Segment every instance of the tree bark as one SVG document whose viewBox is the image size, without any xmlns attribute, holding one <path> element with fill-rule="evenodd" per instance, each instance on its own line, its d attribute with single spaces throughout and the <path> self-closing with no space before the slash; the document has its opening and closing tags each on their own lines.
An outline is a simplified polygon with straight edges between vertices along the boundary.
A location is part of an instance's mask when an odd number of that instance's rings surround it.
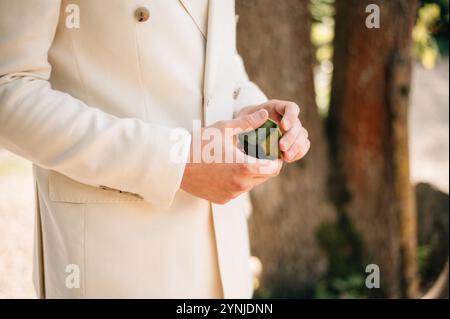
<svg viewBox="0 0 450 319">
<path fill-rule="evenodd" d="M 337 0 L 336 5 L 336 25 L 333 85 L 328 129 L 334 161 L 334 199 L 338 208 L 349 215 L 363 239 L 366 250 L 366 262 L 380 265 L 382 288 L 387 297 L 418 296 L 416 212 L 409 176 L 409 164 L 407 122 L 407 115 L 411 70 L 411 34 L 417 12 L 417 2 L 410 0 Z M 379 6 L 381 18 L 380 28 L 367 28 L 365 23 L 367 15 L 366 6 L 373 3 Z"/>
<path fill-rule="evenodd" d="M 237 0 L 237 11 L 239 15 L 238 34 L 238 51 L 242 55 L 251 79 L 257 83 L 270 98 L 274 98 L 294 101 L 302 107 L 300 117 L 304 126 L 309 130 L 312 143 L 311 150 L 305 159 L 295 164 L 285 165 L 280 176 L 255 189 L 252 193 L 253 212 L 250 222 L 250 232 L 252 253 L 262 261 L 263 267 L 262 290 L 264 296 L 279 297 L 293 297 L 310 296 L 317 281 L 327 268 L 327 260 L 317 244 L 316 235 L 317 228 L 322 222 L 335 218 L 334 208 L 327 200 L 327 187 L 328 165 L 327 150 L 323 124 L 319 116 L 315 102 L 313 78 L 313 51 L 310 39 L 310 26 L 311 18 L 308 10 L 309 0 Z"/>
</svg>

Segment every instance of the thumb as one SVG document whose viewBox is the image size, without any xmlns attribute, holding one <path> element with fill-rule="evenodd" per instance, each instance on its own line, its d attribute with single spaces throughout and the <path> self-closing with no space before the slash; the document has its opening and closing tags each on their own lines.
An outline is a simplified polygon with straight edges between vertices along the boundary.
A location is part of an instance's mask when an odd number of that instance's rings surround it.
<svg viewBox="0 0 450 319">
<path fill-rule="evenodd" d="M 236 133 L 242 133 L 249 132 L 258 128 L 264 124 L 268 119 L 269 116 L 267 110 L 263 109 L 262 109 L 250 114 L 240 116 L 230 121 L 229 122 L 229 127 L 240 130 Z"/>
</svg>

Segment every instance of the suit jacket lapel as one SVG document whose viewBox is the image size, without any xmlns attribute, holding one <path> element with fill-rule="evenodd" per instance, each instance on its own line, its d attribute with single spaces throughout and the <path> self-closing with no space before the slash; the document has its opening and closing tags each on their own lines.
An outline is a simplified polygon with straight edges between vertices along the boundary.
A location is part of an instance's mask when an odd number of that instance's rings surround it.
<svg viewBox="0 0 450 319">
<path fill-rule="evenodd" d="M 208 4 L 208 0 L 179 0 L 183 7 L 190 16 L 197 27 L 206 39 L 207 33 L 207 28 Z"/>
<path fill-rule="evenodd" d="M 222 44 L 223 46 L 223 37 L 225 34 L 227 25 L 226 16 L 221 13 L 228 0 L 209 0 L 208 30 L 207 35 L 206 55 L 204 87 L 205 105 L 207 106 L 213 95 L 218 73 L 218 68 L 222 59 L 221 54 L 223 51 Z"/>
</svg>

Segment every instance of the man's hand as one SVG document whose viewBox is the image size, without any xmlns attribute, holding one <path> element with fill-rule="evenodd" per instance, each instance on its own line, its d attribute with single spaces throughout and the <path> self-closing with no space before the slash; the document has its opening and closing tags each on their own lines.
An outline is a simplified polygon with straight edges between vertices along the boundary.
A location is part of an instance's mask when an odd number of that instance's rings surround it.
<svg viewBox="0 0 450 319">
<path fill-rule="evenodd" d="M 194 140 L 191 146 L 190 158 L 186 166 L 181 185 L 181 189 L 193 195 L 210 201 L 219 204 L 224 204 L 245 192 L 249 191 L 254 187 L 264 182 L 268 179 L 279 174 L 282 164 L 282 160 L 261 160 L 248 156 L 238 147 L 236 135 L 240 133 L 247 132 L 255 129 L 262 125 L 268 118 L 268 113 L 265 109 L 254 112 L 250 112 L 235 119 L 228 121 L 224 121 L 218 122 L 211 126 L 201 130 L 202 142 L 197 145 Z M 218 161 L 205 161 L 204 151 L 208 148 L 208 155 L 211 148 L 211 142 L 204 138 L 210 136 L 215 136 L 210 132 L 217 132 L 220 136 L 220 147 L 222 154 L 232 154 L 232 160 L 227 159 L 225 155 L 220 157 Z M 200 160 L 195 158 L 194 152 L 202 153 Z M 196 146 L 201 150 L 195 150 Z"/>
<path fill-rule="evenodd" d="M 277 100 L 272 100 L 257 106 L 250 106 L 241 110 L 238 116 L 241 116 L 253 113 L 261 109 L 267 110 L 271 119 L 279 123 L 284 134 L 279 143 L 280 150 L 282 151 L 284 160 L 290 163 L 298 160 L 304 157 L 310 148 L 310 144 L 308 132 L 302 125 L 298 117 L 300 110 L 298 105 L 292 102 Z"/>
</svg>

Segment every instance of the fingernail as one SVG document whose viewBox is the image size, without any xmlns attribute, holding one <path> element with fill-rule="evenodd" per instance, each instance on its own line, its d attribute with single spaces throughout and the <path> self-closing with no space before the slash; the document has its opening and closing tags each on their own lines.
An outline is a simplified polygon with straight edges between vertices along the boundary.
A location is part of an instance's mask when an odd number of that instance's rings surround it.
<svg viewBox="0 0 450 319">
<path fill-rule="evenodd" d="M 288 157 L 289 159 L 293 158 L 294 154 L 294 150 L 293 152 L 292 150 L 288 152 Z"/>
<path fill-rule="evenodd" d="M 283 122 L 285 129 L 289 129 L 290 125 L 289 119 L 288 121 L 287 119 L 283 121 Z"/>
</svg>

